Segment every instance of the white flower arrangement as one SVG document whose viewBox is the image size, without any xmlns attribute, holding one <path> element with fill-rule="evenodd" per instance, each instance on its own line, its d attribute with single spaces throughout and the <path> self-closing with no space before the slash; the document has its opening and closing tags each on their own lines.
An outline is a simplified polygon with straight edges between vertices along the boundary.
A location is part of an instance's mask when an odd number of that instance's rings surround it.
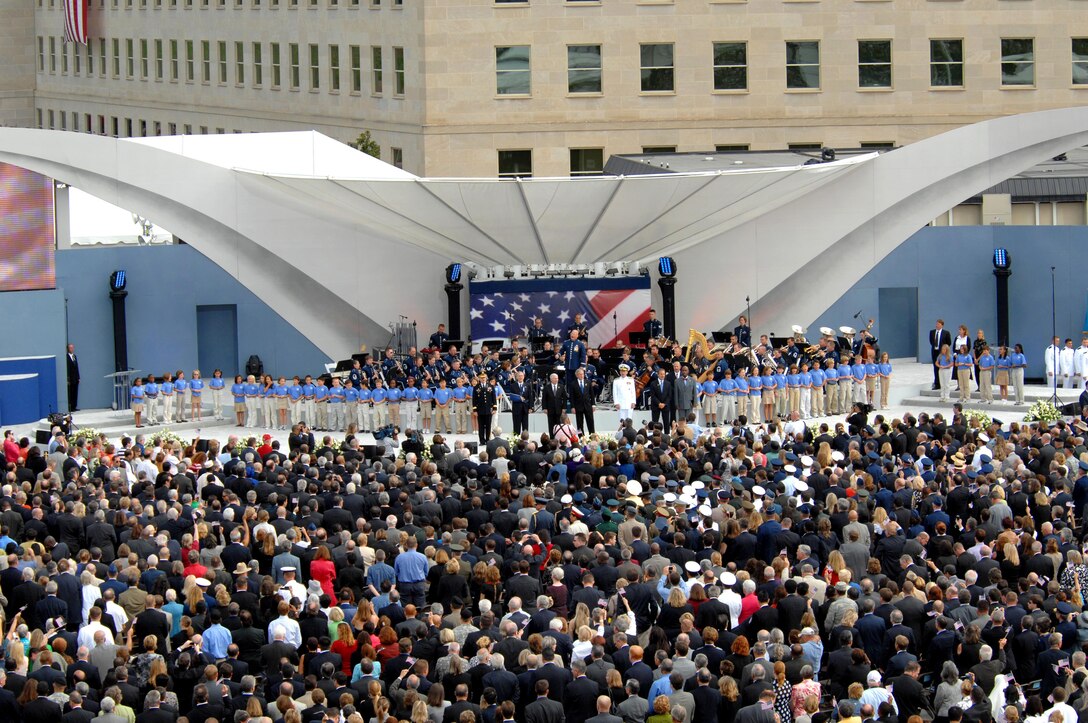
<svg viewBox="0 0 1088 723">
<path fill-rule="evenodd" d="M 160 447 L 171 445 L 175 443 L 184 447 L 188 445 L 188 441 L 184 439 L 176 433 L 166 428 L 153 432 L 148 438 L 148 443 L 153 446 Z"/>
<path fill-rule="evenodd" d="M 1044 422 L 1048 424 L 1052 423 L 1060 419 L 1062 415 L 1058 409 L 1048 400 L 1039 400 L 1032 405 L 1024 419 L 1026 422 L 1035 421 Z"/>
<path fill-rule="evenodd" d="M 963 413 L 969 427 L 976 427 L 980 429 L 987 429 L 990 425 L 992 421 L 990 415 L 983 411 L 979 410 L 965 410 Z"/>
<path fill-rule="evenodd" d="M 68 439 L 73 442 L 93 441 L 99 439 L 102 433 L 97 429 L 89 427 L 82 427 L 72 432 L 68 435 Z"/>
</svg>

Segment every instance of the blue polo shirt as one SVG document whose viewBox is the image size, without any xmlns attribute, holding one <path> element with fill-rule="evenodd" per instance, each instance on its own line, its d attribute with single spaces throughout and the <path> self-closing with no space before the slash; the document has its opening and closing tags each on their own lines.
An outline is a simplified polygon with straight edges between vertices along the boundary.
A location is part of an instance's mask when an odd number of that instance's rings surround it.
<svg viewBox="0 0 1088 723">
<path fill-rule="evenodd" d="M 225 383 L 222 377 L 212 377 L 208 383 L 208 387 L 213 390 L 220 390 L 225 387 Z"/>
<path fill-rule="evenodd" d="M 245 399 L 245 385 L 241 383 L 236 383 L 231 386 L 231 392 L 233 396 L 233 401 L 236 403 L 244 403 Z"/>
<path fill-rule="evenodd" d="M 204 383 L 202 379 L 195 379 L 190 382 L 190 387 L 192 396 L 199 397 L 201 396 L 204 387 Z"/>
</svg>

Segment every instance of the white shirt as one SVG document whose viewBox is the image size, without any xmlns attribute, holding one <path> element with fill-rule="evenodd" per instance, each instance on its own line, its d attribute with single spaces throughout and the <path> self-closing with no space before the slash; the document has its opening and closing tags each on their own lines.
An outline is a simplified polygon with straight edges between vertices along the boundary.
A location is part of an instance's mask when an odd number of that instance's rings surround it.
<svg viewBox="0 0 1088 723">
<path fill-rule="evenodd" d="M 1074 349 L 1067 346 L 1062 348 L 1059 357 L 1060 370 L 1063 375 L 1069 375 L 1073 374 L 1074 366 Z"/>
<path fill-rule="evenodd" d="M 620 409 L 633 409 L 636 401 L 636 392 L 634 380 L 630 376 L 624 377 L 620 376 L 613 381 L 613 401 Z"/>
<path fill-rule="evenodd" d="M 102 630 L 105 635 L 105 643 L 113 643 L 113 638 L 112 634 L 108 628 L 99 622 L 91 622 L 81 628 L 77 637 L 78 646 L 85 647 L 89 650 L 96 647 L 94 639 L 95 634 L 98 630 Z"/>
<path fill-rule="evenodd" d="M 1074 350 L 1073 365 L 1074 373 L 1081 376 L 1084 376 L 1086 369 L 1086 361 L 1088 361 L 1088 347 L 1082 346 Z"/>
<path fill-rule="evenodd" d="M 274 640 L 274 636 L 273 632 L 277 626 L 282 626 L 285 632 L 284 642 L 296 648 L 302 645 L 302 640 L 300 628 L 298 622 L 288 617 L 280 617 L 271 622 L 268 628 L 268 640 L 270 643 Z"/>
<path fill-rule="evenodd" d="M 1060 348 L 1052 344 L 1053 345 L 1048 346 L 1044 354 L 1044 359 L 1046 371 L 1048 375 L 1053 375 L 1058 366 L 1057 360 L 1060 354 Z"/>
<path fill-rule="evenodd" d="M 279 593 L 284 600 L 289 602 L 293 598 L 297 598 L 304 602 L 306 598 L 306 588 L 296 580 L 283 583 L 280 588 Z"/>
<path fill-rule="evenodd" d="M 719 596 L 718 600 L 729 607 L 732 622 L 734 627 L 740 626 L 739 619 L 741 614 L 742 600 L 741 596 L 731 589 L 724 592 Z"/>
</svg>

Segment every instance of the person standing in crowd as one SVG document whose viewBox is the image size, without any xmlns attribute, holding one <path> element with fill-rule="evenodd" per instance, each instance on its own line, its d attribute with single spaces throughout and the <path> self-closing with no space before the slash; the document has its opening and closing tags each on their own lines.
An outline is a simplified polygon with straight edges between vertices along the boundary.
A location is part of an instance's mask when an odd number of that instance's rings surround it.
<svg viewBox="0 0 1088 723">
<path fill-rule="evenodd" d="M 448 389 L 445 377 L 441 377 L 438 382 L 438 386 L 434 391 L 434 432 L 439 433 L 452 434 L 451 419 L 451 408 L 453 397 L 452 390 Z"/>
<path fill-rule="evenodd" d="M 155 425 L 160 411 L 159 386 L 156 382 L 154 375 L 148 375 L 144 385 L 145 409 L 145 420 L 150 425 Z"/>
<path fill-rule="evenodd" d="M 236 426 L 241 427 L 245 427 L 246 409 L 246 401 L 245 384 L 241 374 L 235 376 L 234 381 L 231 387 L 231 394 L 233 402 L 233 409 L 235 417 Z"/>
<path fill-rule="evenodd" d="M 134 382 L 130 392 L 130 404 L 134 417 L 134 425 L 137 429 L 142 427 L 142 417 L 144 409 L 145 395 L 143 387 L 143 377 L 137 377 Z"/>
<path fill-rule="evenodd" d="M 189 382 L 186 380 L 184 371 L 180 369 L 176 371 L 173 384 L 175 395 L 175 415 L 172 421 L 180 423 L 185 421 L 185 410 L 189 407 L 191 400 L 189 389 Z"/>
<path fill-rule="evenodd" d="M 433 428 L 432 423 L 435 395 L 434 397 L 434 391 L 430 386 L 428 381 L 425 377 L 421 382 L 418 394 L 418 398 L 421 415 L 421 426 L 423 434 L 431 434 Z M 362 397 L 363 392 L 361 390 L 360 395 L 360 409 L 363 406 Z"/>
<path fill-rule="evenodd" d="M 633 410 L 636 404 L 636 388 L 634 379 L 629 376 L 630 366 L 625 363 L 621 363 L 618 368 L 618 376 L 613 380 L 612 391 L 612 398 L 617 407 L 618 415 L 621 425 L 626 420 L 631 418 Z"/>
<path fill-rule="evenodd" d="M 939 373 L 940 368 L 937 361 L 946 346 L 951 346 L 953 340 L 949 331 L 944 328 L 944 319 L 937 319 L 934 329 L 930 330 L 929 335 L 929 344 L 933 366 L 933 390 L 941 389 Z"/>
<path fill-rule="evenodd" d="M 212 404 L 213 418 L 216 420 L 225 420 L 222 412 L 225 383 L 222 370 L 217 368 L 213 371 L 213 375 L 208 383 Z"/>
<path fill-rule="evenodd" d="M 585 379 L 585 369 L 581 368 L 575 371 L 575 378 L 570 390 L 570 403 L 575 413 L 577 428 L 584 433 L 591 434 L 595 432 L 594 415 L 594 402 L 591 384 Z"/>
<path fill-rule="evenodd" d="M 70 342 L 67 346 L 66 361 L 67 377 L 68 399 L 68 404 L 69 412 L 79 411 L 78 404 L 78 397 L 80 380 L 79 363 L 75 350 L 75 345 Z"/>
<path fill-rule="evenodd" d="M 175 394 L 173 381 L 173 377 L 170 373 L 166 373 L 159 384 L 160 412 L 159 417 L 164 423 L 168 423 L 173 417 L 173 413 L 175 401 Z"/>
<path fill-rule="evenodd" d="M 477 419 L 477 433 L 480 444 L 485 445 L 490 437 L 492 429 L 492 422 L 497 413 L 498 405 L 495 389 L 488 382 L 486 375 L 481 374 L 472 388 L 472 394 L 471 399 L 472 407 Z"/>
</svg>

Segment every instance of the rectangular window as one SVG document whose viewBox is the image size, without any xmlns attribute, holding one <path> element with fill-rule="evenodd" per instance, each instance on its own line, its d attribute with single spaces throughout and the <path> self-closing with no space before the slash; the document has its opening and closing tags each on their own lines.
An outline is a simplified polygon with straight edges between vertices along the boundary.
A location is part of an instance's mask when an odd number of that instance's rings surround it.
<svg viewBox="0 0 1088 723">
<path fill-rule="evenodd" d="M 498 150 L 498 177 L 507 179 L 532 177 L 532 150 Z"/>
<path fill-rule="evenodd" d="M 519 46 L 496 46 L 496 94 L 501 95 L 529 95 L 531 91 L 531 48 L 527 45 Z"/>
<path fill-rule="evenodd" d="M 95 73 L 95 59 L 93 47 L 93 41 L 89 40 L 86 49 L 87 72 L 88 76 L 93 76 Z"/>
<path fill-rule="evenodd" d="M 351 68 L 351 93 L 361 93 L 361 48 L 357 45 L 351 45 L 349 48 Z"/>
<path fill-rule="evenodd" d="M 300 56 L 299 45 L 296 43 L 289 43 L 290 83 L 290 90 L 298 90 L 300 86 Z"/>
<path fill-rule="evenodd" d="M 275 42 L 270 45 L 271 53 L 271 85 L 273 89 L 278 89 L 281 85 L 281 45 Z"/>
<path fill-rule="evenodd" d="M 245 53 L 244 49 L 245 45 L 243 41 L 235 41 L 235 64 L 236 72 L 235 83 L 240 86 L 244 85 L 245 81 Z"/>
<path fill-rule="evenodd" d="M 65 111 L 59 111 L 59 129 L 63 131 L 67 129 L 67 115 Z"/>
<path fill-rule="evenodd" d="M 863 149 L 878 150 L 876 149 L 885 150 L 889 150 L 894 148 L 895 146 L 894 142 L 890 141 L 868 141 L 859 143 L 859 147 Z"/>
<path fill-rule="evenodd" d="M 600 148 L 571 148 L 570 153 L 570 176 L 595 176 L 603 174 L 604 156 L 604 150 Z"/>
<path fill-rule="evenodd" d="M 676 153 L 677 148 L 674 144 L 669 146 L 642 146 L 642 152 L 647 154 L 664 153 Z"/>
<path fill-rule="evenodd" d="M 310 86 L 310 91 L 317 91 L 320 87 L 320 53 L 318 44 L 310 44 L 309 47 Z"/>
<path fill-rule="evenodd" d="M 931 87 L 962 87 L 964 83 L 964 66 L 963 39 L 930 39 L 930 81 Z"/>
<path fill-rule="evenodd" d="M 1088 85 L 1088 38 L 1072 38 L 1072 83 L 1075 85 Z"/>
<path fill-rule="evenodd" d="M 403 169 L 403 152 L 402 148 L 390 147 L 391 157 L 391 163 L 395 168 Z"/>
<path fill-rule="evenodd" d="M 583 93 L 601 93 L 603 88 L 602 81 L 602 51 L 600 45 L 573 45 L 567 47 L 568 87 L 568 93 L 574 94 Z"/>
<path fill-rule="evenodd" d="M 186 82 L 192 83 L 195 79 L 195 50 L 194 41 L 190 40 L 185 40 L 186 54 Z"/>
<path fill-rule="evenodd" d="M 44 128 L 43 111 L 40 107 L 36 110 L 37 116 L 37 126 L 39 129 Z"/>
<path fill-rule="evenodd" d="M 146 80 L 149 76 L 149 54 L 148 41 L 145 39 L 140 39 L 140 78 Z"/>
<path fill-rule="evenodd" d="M 183 135 L 193 135 L 193 129 L 191 124 L 183 124 Z"/>
<path fill-rule="evenodd" d="M 117 38 L 112 38 L 112 74 L 114 78 L 120 78 L 120 40 Z"/>
<path fill-rule="evenodd" d="M 252 42 L 253 80 L 254 87 L 260 88 L 263 84 L 262 44 L 259 42 Z"/>
<path fill-rule="evenodd" d="M 820 85 L 820 68 L 819 41 L 786 41 L 786 86 L 790 89 L 818 89 Z"/>
<path fill-rule="evenodd" d="M 162 39 L 155 39 L 155 79 L 161 81 L 164 76 L 164 47 Z"/>
<path fill-rule="evenodd" d="M 382 50 L 380 46 L 372 46 L 371 50 L 372 62 L 372 94 L 379 95 L 383 93 Z"/>
<path fill-rule="evenodd" d="M 177 124 L 174 122 L 170 122 L 168 125 L 168 134 L 172 136 L 177 135 Z"/>
<path fill-rule="evenodd" d="M 55 110 L 48 110 L 48 124 L 50 129 L 55 129 L 56 125 Z"/>
<path fill-rule="evenodd" d="M 329 51 L 330 73 L 330 92 L 339 92 L 340 88 L 340 68 L 339 45 L 329 45 Z"/>
<path fill-rule="evenodd" d="M 675 91 L 674 80 L 674 45 L 670 43 L 661 43 L 657 44 L 640 44 L 640 58 L 641 92 L 671 92 Z"/>
<path fill-rule="evenodd" d="M 1030 38 L 1001 38 L 1001 86 L 1034 86 L 1035 80 L 1034 40 Z"/>
<path fill-rule="evenodd" d="M 405 73 L 404 48 L 393 47 L 394 65 L 394 96 L 402 96 L 405 94 Z"/>
<path fill-rule="evenodd" d="M 56 49 L 56 37 L 50 36 L 49 41 L 49 73 L 55 73 L 57 68 Z"/>
<path fill-rule="evenodd" d="M 201 59 L 202 65 L 202 82 L 207 84 L 211 82 L 211 66 L 212 62 L 211 57 L 211 46 L 210 41 L 201 41 L 201 49 L 202 55 Z"/>
<path fill-rule="evenodd" d="M 130 38 L 125 40 L 125 63 L 126 77 L 132 79 L 135 75 L 135 61 L 134 40 Z"/>
<path fill-rule="evenodd" d="M 218 59 L 218 82 L 222 85 L 227 83 L 228 75 L 227 41 L 217 41 Z"/>
<path fill-rule="evenodd" d="M 73 71 L 74 75 L 79 76 L 81 72 L 82 62 L 82 48 L 77 45 L 73 46 L 73 54 L 72 58 L 73 64 Z M 77 119 L 74 125 L 78 123 L 78 116 L 76 116 Z"/>
<path fill-rule="evenodd" d="M 107 73 L 107 42 L 106 38 L 99 38 L 99 73 L 103 78 Z"/>
<path fill-rule="evenodd" d="M 45 72 L 45 41 L 43 36 L 37 36 L 38 56 L 38 72 Z"/>
<path fill-rule="evenodd" d="M 749 144 L 720 144 L 715 146 L 715 152 L 747 152 L 750 148 Z"/>
<path fill-rule="evenodd" d="M 858 68 L 859 88 L 892 88 L 892 73 L 891 40 L 858 40 Z"/>
<path fill-rule="evenodd" d="M 170 40 L 170 80 L 176 83 L 179 79 L 179 46 L 177 40 Z"/>
<path fill-rule="evenodd" d="M 372 9 L 376 9 L 380 8 L 381 4 L 381 0 L 370 0 L 370 6 Z"/>
<path fill-rule="evenodd" d="M 747 42 L 717 42 L 713 44 L 713 58 L 714 90 L 747 90 L 748 77 L 747 56 Z"/>
<path fill-rule="evenodd" d="M 68 72 L 68 48 L 67 44 L 62 43 L 60 49 L 61 73 L 66 75 Z"/>
</svg>

